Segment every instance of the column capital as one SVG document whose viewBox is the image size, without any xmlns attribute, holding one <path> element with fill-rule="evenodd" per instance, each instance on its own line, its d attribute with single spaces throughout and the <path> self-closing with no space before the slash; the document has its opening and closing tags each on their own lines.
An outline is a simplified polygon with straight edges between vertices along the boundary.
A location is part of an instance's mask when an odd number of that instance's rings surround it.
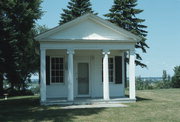
<svg viewBox="0 0 180 122">
<path fill-rule="evenodd" d="M 129 52 L 131 54 L 135 54 L 135 50 L 134 49 L 130 49 Z"/>
<path fill-rule="evenodd" d="M 102 54 L 106 55 L 107 53 L 107 55 L 111 53 L 110 52 L 107 48 L 106 50 L 104 50 L 103 49 Z"/>
<path fill-rule="evenodd" d="M 67 52 L 67 54 L 74 54 L 74 49 L 68 49 Z"/>
<path fill-rule="evenodd" d="M 46 51 L 46 48 L 40 48 L 40 51 Z"/>
</svg>

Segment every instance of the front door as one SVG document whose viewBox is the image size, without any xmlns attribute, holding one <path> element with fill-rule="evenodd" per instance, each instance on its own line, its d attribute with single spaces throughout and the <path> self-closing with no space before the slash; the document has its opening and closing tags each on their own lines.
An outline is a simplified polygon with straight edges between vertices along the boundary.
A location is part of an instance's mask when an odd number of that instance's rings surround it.
<svg viewBox="0 0 180 122">
<path fill-rule="evenodd" d="M 88 96 L 89 94 L 89 63 L 81 62 L 80 64 L 80 61 L 77 65 L 79 66 L 77 66 L 78 74 L 78 79 L 77 77 L 78 84 L 78 88 L 77 93 L 78 91 L 78 96 Z"/>
</svg>

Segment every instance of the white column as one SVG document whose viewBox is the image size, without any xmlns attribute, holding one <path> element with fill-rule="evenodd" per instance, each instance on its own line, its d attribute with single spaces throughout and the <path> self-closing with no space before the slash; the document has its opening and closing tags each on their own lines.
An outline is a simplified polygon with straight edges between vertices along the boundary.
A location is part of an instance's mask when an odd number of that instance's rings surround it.
<svg viewBox="0 0 180 122">
<path fill-rule="evenodd" d="M 41 77 L 40 86 L 40 92 L 41 102 L 45 102 L 46 100 L 46 50 L 44 49 L 40 49 L 40 79 Z"/>
<path fill-rule="evenodd" d="M 67 100 L 69 101 L 73 101 L 74 100 L 74 96 L 73 81 L 74 77 L 73 76 L 73 58 L 74 50 L 67 50 L 68 58 L 68 96 Z"/>
<path fill-rule="evenodd" d="M 108 54 L 110 54 L 109 50 L 103 50 L 103 56 L 104 54 L 103 61 L 103 96 L 104 100 L 109 100 L 110 99 L 109 94 L 109 77 L 108 62 Z"/>
<path fill-rule="evenodd" d="M 135 90 L 135 51 L 134 50 L 130 50 L 129 55 L 129 93 L 130 99 L 136 99 L 135 93 L 136 95 Z"/>
</svg>

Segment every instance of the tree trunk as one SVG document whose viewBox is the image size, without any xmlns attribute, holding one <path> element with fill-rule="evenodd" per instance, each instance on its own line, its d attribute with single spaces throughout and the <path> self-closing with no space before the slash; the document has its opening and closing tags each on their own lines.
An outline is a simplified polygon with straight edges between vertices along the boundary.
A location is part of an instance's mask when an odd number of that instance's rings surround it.
<svg viewBox="0 0 180 122">
<path fill-rule="evenodd" d="M 0 96 L 3 96 L 3 74 L 0 73 Z"/>
</svg>

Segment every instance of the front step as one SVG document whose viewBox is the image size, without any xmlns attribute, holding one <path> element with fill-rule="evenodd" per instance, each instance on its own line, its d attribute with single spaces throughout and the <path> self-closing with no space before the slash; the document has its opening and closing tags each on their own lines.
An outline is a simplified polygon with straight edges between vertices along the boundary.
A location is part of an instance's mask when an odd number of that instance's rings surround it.
<svg viewBox="0 0 180 122">
<path fill-rule="evenodd" d="M 62 100 L 49 100 L 45 102 L 41 102 L 41 105 L 84 105 L 99 104 L 111 104 L 126 103 L 132 103 L 136 102 L 136 99 L 122 98 L 120 99 L 113 99 L 106 101 L 102 99 L 95 99 L 79 100 L 72 101 Z"/>
</svg>

